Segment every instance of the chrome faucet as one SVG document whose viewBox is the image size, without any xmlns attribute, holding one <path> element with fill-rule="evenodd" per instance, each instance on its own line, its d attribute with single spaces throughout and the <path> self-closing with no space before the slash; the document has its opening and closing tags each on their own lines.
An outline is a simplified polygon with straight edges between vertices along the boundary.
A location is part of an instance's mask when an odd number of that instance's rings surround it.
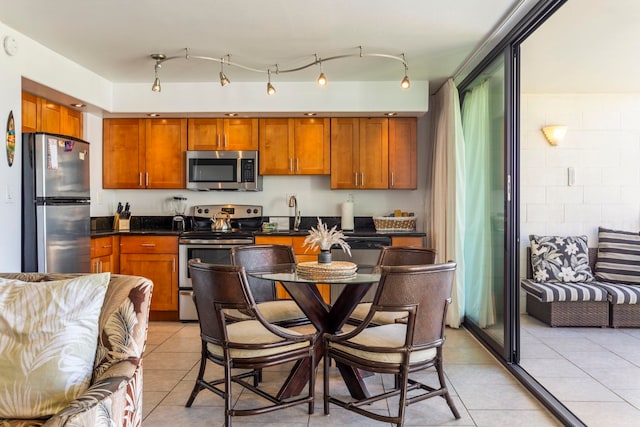
<svg viewBox="0 0 640 427">
<path fill-rule="evenodd" d="M 298 206 L 297 199 L 295 195 L 291 195 L 289 198 L 288 202 L 288 206 L 294 208 L 294 231 L 298 231 L 299 229 L 300 224 L 301 220 L 300 213 Z"/>
</svg>

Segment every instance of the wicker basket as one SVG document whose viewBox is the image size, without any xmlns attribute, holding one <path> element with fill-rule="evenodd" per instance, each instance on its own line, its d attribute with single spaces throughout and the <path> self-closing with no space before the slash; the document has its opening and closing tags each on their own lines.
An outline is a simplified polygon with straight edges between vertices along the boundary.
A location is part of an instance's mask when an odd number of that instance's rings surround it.
<svg viewBox="0 0 640 427">
<path fill-rule="evenodd" d="M 373 217 L 373 219 L 376 231 L 383 232 L 411 231 L 415 231 L 416 227 L 416 217 Z"/>
</svg>

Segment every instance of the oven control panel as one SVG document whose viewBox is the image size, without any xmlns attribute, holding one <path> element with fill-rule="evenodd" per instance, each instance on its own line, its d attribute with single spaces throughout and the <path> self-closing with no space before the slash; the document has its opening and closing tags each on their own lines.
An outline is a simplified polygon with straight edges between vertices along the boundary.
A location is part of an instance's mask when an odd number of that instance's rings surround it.
<svg viewBox="0 0 640 427">
<path fill-rule="evenodd" d="M 213 218 L 215 214 L 221 211 L 229 214 L 229 219 L 241 219 L 262 217 L 262 206 L 254 205 L 239 205 L 228 204 L 224 205 L 199 205 L 193 207 L 194 216 Z"/>
</svg>

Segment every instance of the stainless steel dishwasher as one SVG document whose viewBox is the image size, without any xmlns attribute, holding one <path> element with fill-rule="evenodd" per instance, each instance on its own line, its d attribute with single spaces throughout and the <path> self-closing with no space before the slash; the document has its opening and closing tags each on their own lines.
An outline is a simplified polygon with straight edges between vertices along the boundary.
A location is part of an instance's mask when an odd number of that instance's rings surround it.
<svg viewBox="0 0 640 427">
<path fill-rule="evenodd" d="M 362 269 L 371 268 L 377 264 L 380 252 L 382 247 L 391 245 L 391 238 L 387 236 L 347 236 L 345 241 L 350 245 L 351 253 L 351 257 L 338 247 L 331 249 L 332 260 L 337 261 L 350 261 L 356 264 Z M 331 285 L 331 304 L 333 304 L 341 292 L 345 285 Z M 371 301 L 375 293 L 375 286 L 372 287 L 363 298 L 363 302 Z"/>
</svg>

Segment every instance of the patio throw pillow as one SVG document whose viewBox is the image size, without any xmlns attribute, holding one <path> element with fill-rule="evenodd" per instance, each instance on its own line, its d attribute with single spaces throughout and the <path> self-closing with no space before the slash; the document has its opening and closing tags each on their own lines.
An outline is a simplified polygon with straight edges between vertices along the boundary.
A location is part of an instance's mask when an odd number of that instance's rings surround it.
<svg viewBox="0 0 640 427">
<path fill-rule="evenodd" d="M 60 411 L 88 388 L 92 374 L 98 339 L 98 321 L 110 277 L 109 273 L 79 276 L 75 278 L 57 281 L 29 282 L 0 278 L 0 383 L 0 418 L 16 419 L 48 417 Z"/>
<path fill-rule="evenodd" d="M 530 235 L 531 247 L 531 261 L 533 272 L 533 278 L 538 282 L 588 282 L 593 281 L 594 277 L 589 264 L 587 236 L 544 236 Z"/>
<path fill-rule="evenodd" d="M 607 282 L 622 283 L 636 285 L 640 285 L 640 234 L 635 232 L 616 230 L 599 227 L 598 242 L 598 255 L 595 267 L 595 274 L 598 279 Z"/>
</svg>

